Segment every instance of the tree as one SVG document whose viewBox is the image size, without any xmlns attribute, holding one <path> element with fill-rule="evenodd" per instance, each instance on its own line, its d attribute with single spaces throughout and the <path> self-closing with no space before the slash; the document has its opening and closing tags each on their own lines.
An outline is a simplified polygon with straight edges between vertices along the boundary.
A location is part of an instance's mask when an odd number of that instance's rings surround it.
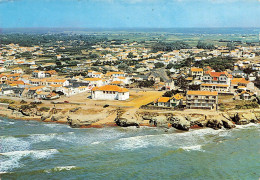
<svg viewBox="0 0 260 180">
<path fill-rule="evenodd" d="M 200 41 L 198 41 L 198 43 L 196 47 L 199 49 L 215 49 L 215 46 L 212 44 L 208 44 L 204 42 Z"/>
<path fill-rule="evenodd" d="M 164 64 L 160 62 L 158 62 L 154 64 L 155 66 L 155 68 L 160 68 L 164 67 Z"/>
<path fill-rule="evenodd" d="M 142 81 L 139 81 L 138 83 L 138 87 L 152 87 L 154 85 L 155 81 L 153 80 L 146 80 Z"/>
<path fill-rule="evenodd" d="M 133 52 L 129 52 L 127 56 L 127 58 L 131 58 L 131 59 L 135 57 L 133 54 Z"/>
<path fill-rule="evenodd" d="M 166 69 L 171 69 L 173 66 L 174 68 L 174 64 L 170 63 L 166 66 Z"/>
<path fill-rule="evenodd" d="M 234 50 L 235 48 L 235 47 L 234 43 L 229 42 L 228 41 L 227 46 L 229 50 Z"/>
<path fill-rule="evenodd" d="M 187 90 L 188 88 L 188 83 L 185 79 L 185 78 L 181 76 L 181 77 L 177 79 L 176 84 L 178 86 L 183 90 Z"/>
<path fill-rule="evenodd" d="M 118 69 L 127 70 L 129 67 L 127 64 L 123 63 L 122 62 L 119 66 L 118 64 Z"/>
<path fill-rule="evenodd" d="M 243 72 L 247 74 L 251 74 L 252 72 L 256 72 L 250 67 L 248 67 L 244 69 Z"/>
<path fill-rule="evenodd" d="M 93 66 L 97 66 L 101 64 L 101 62 L 102 61 L 98 60 L 94 62 L 93 65 Z"/>
<path fill-rule="evenodd" d="M 90 58 L 95 59 L 99 57 L 100 56 L 96 54 L 92 54 L 91 53 Z"/>
<path fill-rule="evenodd" d="M 184 49 L 188 49 L 191 47 L 188 44 L 182 41 L 176 41 L 174 42 L 169 43 L 161 42 L 160 42 L 153 44 L 151 48 L 152 48 L 152 52 L 157 53 L 155 52 L 162 51 L 168 51 L 168 52 L 170 51 Z"/>
<path fill-rule="evenodd" d="M 189 85 L 189 90 L 200 90 L 200 85 Z"/>
</svg>

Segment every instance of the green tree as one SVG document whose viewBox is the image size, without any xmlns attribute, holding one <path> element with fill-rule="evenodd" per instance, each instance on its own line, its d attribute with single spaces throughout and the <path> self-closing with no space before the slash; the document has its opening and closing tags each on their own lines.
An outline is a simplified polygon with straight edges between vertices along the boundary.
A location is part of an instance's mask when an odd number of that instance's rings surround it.
<svg viewBox="0 0 260 180">
<path fill-rule="evenodd" d="M 155 68 L 160 68 L 164 67 L 164 64 L 160 62 L 158 62 L 154 64 L 155 66 Z"/>
<path fill-rule="evenodd" d="M 181 77 L 177 79 L 176 84 L 178 86 L 183 90 L 187 90 L 188 88 L 188 83 L 182 75 Z"/>
<path fill-rule="evenodd" d="M 135 57 L 133 54 L 133 52 L 129 52 L 127 56 L 127 58 L 130 58 L 131 59 Z"/>
</svg>

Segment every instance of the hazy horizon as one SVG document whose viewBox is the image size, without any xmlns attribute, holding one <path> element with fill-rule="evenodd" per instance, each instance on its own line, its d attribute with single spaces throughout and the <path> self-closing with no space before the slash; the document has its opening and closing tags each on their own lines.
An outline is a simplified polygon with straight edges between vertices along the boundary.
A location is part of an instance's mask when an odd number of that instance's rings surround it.
<svg viewBox="0 0 260 180">
<path fill-rule="evenodd" d="M 0 0 L 0 27 L 3 28 L 53 28 L 69 28 L 73 27 L 82 28 L 202 28 L 230 28 L 239 27 L 243 28 L 260 27 L 260 0 L 170 0 L 133 0 L 129 1 L 125 0 L 57 0 L 53 1 L 49 0 Z"/>
</svg>

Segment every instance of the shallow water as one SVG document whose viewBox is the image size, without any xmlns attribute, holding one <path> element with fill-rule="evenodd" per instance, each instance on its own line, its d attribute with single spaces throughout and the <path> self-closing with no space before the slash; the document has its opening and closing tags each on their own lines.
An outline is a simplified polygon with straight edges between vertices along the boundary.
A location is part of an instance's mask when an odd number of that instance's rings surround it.
<svg viewBox="0 0 260 180">
<path fill-rule="evenodd" d="M 219 130 L 207 129 L 193 130 L 183 133 L 172 128 L 166 133 L 164 129 L 143 127 L 139 128 L 124 128 L 118 127 L 98 129 L 73 129 L 65 125 L 57 124 L 46 124 L 41 122 L 31 121 L 20 121 L 3 118 L 0 118 L 0 177 L 3 179 L 259 179 L 260 175 L 260 153 L 259 124 L 251 124 L 243 126 L 230 130 Z"/>
</svg>

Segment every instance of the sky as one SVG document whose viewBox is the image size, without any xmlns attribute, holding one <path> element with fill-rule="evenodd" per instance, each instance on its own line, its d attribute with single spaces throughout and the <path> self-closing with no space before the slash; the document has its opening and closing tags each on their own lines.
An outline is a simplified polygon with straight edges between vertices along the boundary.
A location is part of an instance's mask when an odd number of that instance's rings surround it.
<svg viewBox="0 0 260 180">
<path fill-rule="evenodd" d="M 165 28 L 188 27 L 260 27 L 260 0 L 0 0 L 0 28 L 20 28 L 43 27 L 66 27 L 89 28 Z"/>
</svg>

